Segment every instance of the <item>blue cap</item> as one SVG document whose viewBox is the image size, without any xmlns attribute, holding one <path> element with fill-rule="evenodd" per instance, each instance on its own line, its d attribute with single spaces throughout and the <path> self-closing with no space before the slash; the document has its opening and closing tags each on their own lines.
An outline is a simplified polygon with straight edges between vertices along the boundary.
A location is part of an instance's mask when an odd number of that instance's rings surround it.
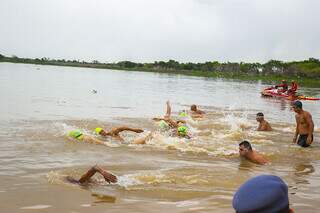
<svg viewBox="0 0 320 213">
<path fill-rule="evenodd" d="M 265 213 L 278 212 L 285 209 L 289 207 L 288 191 L 288 187 L 282 179 L 276 176 L 270 175 L 260 175 L 249 180 L 242 185 L 240 187 L 233 197 L 233 207 L 237 213 L 246 213 L 250 212 L 259 213 Z"/>
<path fill-rule="evenodd" d="M 293 102 L 293 106 L 298 108 L 302 109 L 302 102 L 298 100 L 297 100 Z"/>
</svg>

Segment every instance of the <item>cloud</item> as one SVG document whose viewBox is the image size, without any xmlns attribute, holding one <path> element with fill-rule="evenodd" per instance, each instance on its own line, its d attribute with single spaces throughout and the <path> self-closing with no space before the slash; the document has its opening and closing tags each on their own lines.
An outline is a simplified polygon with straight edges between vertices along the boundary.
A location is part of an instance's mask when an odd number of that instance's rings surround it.
<svg viewBox="0 0 320 213">
<path fill-rule="evenodd" d="M 217 60 L 222 61 L 256 61 L 263 62 L 270 59 L 291 60 L 298 60 L 313 57 L 320 58 L 320 44 L 318 40 L 320 36 L 320 30 L 317 23 L 320 18 L 317 8 L 320 8 L 320 2 L 316 0 L 303 1 L 299 0 L 266 1 L 234 0 L 223 1 L 213 0 L 164 0 L 160 1 L 150 0 L 57 0 L 53 1 L 45 0 L 2 0 L 0 10 L 0 35 L 0 52 L 7 55 L 14 54 L 24 57 L 43 57 L 77 59 L 106 61 L 111 62 L 122 60 L 142 61 L 146 62 L 150 61 L 174 59 L 180 61 L 190 61 L 197 62 Z"/>
</svg>

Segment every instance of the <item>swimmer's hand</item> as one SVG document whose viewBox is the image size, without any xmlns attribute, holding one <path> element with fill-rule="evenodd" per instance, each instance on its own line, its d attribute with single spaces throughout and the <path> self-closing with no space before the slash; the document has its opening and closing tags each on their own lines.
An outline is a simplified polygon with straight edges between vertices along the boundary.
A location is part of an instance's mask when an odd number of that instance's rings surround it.
<svg viewBox="0 0 320 213">
<path fill-rule="evenodd" d="M 103 170 L 102 172 L 101 170 L 101 176 L 102 174 L 105 180 L 106 181 L 110 184 L 111 183 L 116 183 L 117 181 L 117 177 L 114 175 L 108 172 Z"/>
<path fill-rule="evenodd" d="M 312 143 L 312 139 L 311 141 L 312 137 L 309 135 L 308 135 L 306 143 L 309 145 Z"/>
<path fill-rule="evenodd" d="M 297 143 L 297 137 L 294 137 L 292 143 L 295 144 Z"/>
</svg>

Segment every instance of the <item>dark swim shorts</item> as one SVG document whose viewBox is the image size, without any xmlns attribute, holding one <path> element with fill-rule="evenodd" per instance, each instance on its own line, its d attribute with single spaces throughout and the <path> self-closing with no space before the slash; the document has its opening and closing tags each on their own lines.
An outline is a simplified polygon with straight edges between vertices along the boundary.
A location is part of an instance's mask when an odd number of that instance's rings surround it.
<svg viewBox="0 0 320 213">
<path fill-rule="evenodd" d="M 298 142 L 296 143 L 302 147 L 308 147 L 311 145 L 307 144 L 307 139 L 308 135 L 299 135 Z M 313 135 L 312 134 L 311 138 L 312 136 L 311 141 L 313 141 Z"/>
</svg>

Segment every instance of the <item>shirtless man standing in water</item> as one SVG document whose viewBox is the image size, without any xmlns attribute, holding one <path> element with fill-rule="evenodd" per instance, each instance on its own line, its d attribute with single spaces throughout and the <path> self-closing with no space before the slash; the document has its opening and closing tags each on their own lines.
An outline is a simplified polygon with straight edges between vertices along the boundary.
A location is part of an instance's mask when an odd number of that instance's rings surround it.
<svg viewBox="0 0 320 213">
<path fill-rule="evenodd" d="M 293 104 L 293 109 L 296 114 L 295 116 L 296 120 L 296 129 L 295 134 L 293 139 L 293 143 L 296 143 L 302 147 L 306 147 L 310 146 L 313 141 L 313 137 L 314 125 L 311 114 L 308 112 L 303 110 L 302 107 L 302 102 L 297 100 Z M 299 136 L 298 140 L 297 141 L 298 134 Z"/>
<path fill-rule="evenodd" d="M 261 164 L 265 164 L 269 162 L 268 160 L 267 160 L 260 154 L 254 150 L 252 148 L 251 144 L 247 141 L 242 141 L 239 145 L 239 152 L 240 156 L 245 158 L 254 163 Z"/>
</svg>

